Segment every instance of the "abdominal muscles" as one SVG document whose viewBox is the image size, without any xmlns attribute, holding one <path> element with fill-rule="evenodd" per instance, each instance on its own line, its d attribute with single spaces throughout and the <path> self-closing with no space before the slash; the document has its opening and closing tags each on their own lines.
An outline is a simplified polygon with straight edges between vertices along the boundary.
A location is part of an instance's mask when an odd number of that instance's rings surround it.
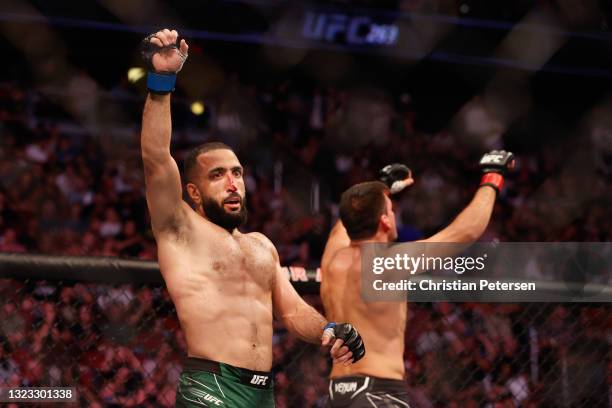
<svg viewBox="0 0 612 408">
<path fill-rule="evenodd" d="M 181 325 L 186 337 L 189 356 L 213 360 L 256 371 L 270 371 L 272 362 L 272 309 L 271 292 L 246 279 L 231 283 L 213 282 L 209 281 L 189 288 L 185 281 L 175 291 L 168 285 L 169 290 L 175 304 Z"/>
</svg>

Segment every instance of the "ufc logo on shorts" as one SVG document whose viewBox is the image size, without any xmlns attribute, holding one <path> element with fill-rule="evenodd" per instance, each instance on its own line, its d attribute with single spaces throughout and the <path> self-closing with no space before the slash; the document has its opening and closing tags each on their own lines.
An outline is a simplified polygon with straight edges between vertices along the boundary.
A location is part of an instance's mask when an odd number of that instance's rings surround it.
<svg viewBox="0 0 612 408">
<path fill-rule="evenodd" d="M 223 401 L 216 397 L 206 392 L 196 388 L 189 388 L 189 392 L 197 397 L 197 400 L 202 403 L 205 402 L 214 404 L 215 406 L 219 406 L 223 405 Z"/>
<path fill-rule="evenodd" d="M 254 385 L 258 385 L 265 386 L 268 378 L 267 376 L 255 375 L 254 374 L 250 382 L 250 383 Z"/>
<path fill-rule="evenodd" d="M 219 406 L 223 404 L 223 402 L 219 399 L 209 394 L 206 394 L 202 399 L 205 401 L 210 402 L 217 406 Z"/>
</svg>

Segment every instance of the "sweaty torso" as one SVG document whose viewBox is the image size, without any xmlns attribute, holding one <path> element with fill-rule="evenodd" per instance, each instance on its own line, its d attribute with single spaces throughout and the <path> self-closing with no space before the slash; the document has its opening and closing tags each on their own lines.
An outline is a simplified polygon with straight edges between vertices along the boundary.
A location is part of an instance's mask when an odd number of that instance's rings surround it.
<svg viewBox="0 0 612 408">
<path fill-rule="evenodd" d="M 272 290 L 277 262 L 271 244 L 260 234 L 242 234 L 238 232 L 230 234 L 221 228 L 208 222 L 195 213 L 190 213 L 189 228 L 177 228 L 173 231 L 160 234 L 157 238 L 159 265 L 186 337 L 189 356 L 209 359 L 252 370 L 270 371 L 272 362 Z"/>
<path fill-rule="evenodd" d="M 366 353 L 363 359 L 358 362 L 347 367 L 340 365 L 334 365 L 331 374 L 332 378 L 354 375 L 366 375 L 392 379 L 403 379 L 405 370 L 403 357 L 404 347 L 404 335 L 406 322 L 407 304 L 403 302 L 375 302 L 365 303 L 361 297 L 361 252 L 359 246 L 352 246 L 338 250 L 327 266 L 324 264 L 321 289 L 322 300 L 325 308 L 326 316 L 330 321 L 344 321 L 349 322 L 355 326 L 361 335 L 366 348 Z"/>
</svg>

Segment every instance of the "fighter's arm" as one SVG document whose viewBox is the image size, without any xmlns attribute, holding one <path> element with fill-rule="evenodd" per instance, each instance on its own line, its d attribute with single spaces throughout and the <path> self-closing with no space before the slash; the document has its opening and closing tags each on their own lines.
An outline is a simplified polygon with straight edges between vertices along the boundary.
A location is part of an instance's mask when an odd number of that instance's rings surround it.
<svg viewBox="0 0 612 408">
<path fill-rule="evenodd" d="M 143 114 L 141 141 L 142 156 L 144 167 L 147 203 L 151 216 L 153 232 L 157 233 L 178 222 L 185 217 L 186 210 L 182 198 L 182 189 L 178 167 L 170 152 L 171 121 L 170 116 L 170 95 L 153 95 L 149 94 L 146 101 Z"/>
<path fill-rule="evenodd" d="M 299 294 L 298 294 L 281 267 L 276 249 L 270 244 L 276 264 L 272 295 L 274 316 L 284 324 L 288 331 L 295 335 L 306 342 L 320 344 L 324 328 L 328 321 L 311 306 L 303 300 Z"/>
<path fill-rule="evenodd" d="M 282 322 L 290 333 L 307 342 L 324 346 L 332 346 L 330 353 L 334 364 L 343 364 L 347 365 L 354 361 L 352 349 L 357 348 L 358 360 L 365 352 L 360 336 L 350 325 L 344 324 L 338 325 L 336 330 L 336 323 L 330 323 L 311 306 L 304 301 L 295 290 L 283 272 L 279 264 L 276 270 L 275 282 L 273 290 L 273 307 L 275 316 Z M 345 346 L 343 338 L 348 338 Z M 343 331 L 338 333 L 337 328 Z M 346 346 L 350 343 L 350 349 Z M 351 335 L 347 331 L 352 331 Z"/>
<path fill-rule="evenodd" d="M 157 233 L 169 227 L 177 226 L 186 216 L 189 206 L 183 202 L 180 175 L 177 164 L 170 154 L 171 125 L 170 102 L 170 93 L 162 94 L 149 93 L 146 100 L 143 114 L 141 136 L 141 148 L 144 167 L 147 203 L 151 215 L 153 231 Z M 183 39 L 180 45 L 180 51 L 172 46 L 176 41 L 179 34 L 175 31 L 163 30 L 150 37 L 150 43 L 159 47 L 159 51 L 154 53 L 150 62 L 152 70 L 159 72 L 177 72 L 181 67 L 188 49 L 187 45 Z"/>
<path fill-rule="evenodd" d="M 484 232 L 490 220 L 496 197 L 496 191 L 491 187 L 487 185 L 479 188 L 471 201 L 452 222 L 447 227 L 430 237 L 419 242 L 467 243 L 476 241 Z"/>
<path fill-rule="evenodd" d="M 454 220 L 451 224 L 439 232 L 428 238 L 418 242 L 467 243 L 475 242 L 484 232 L 490 220 L 497 195 L 503 186 L 503 176 L 508 170 L 513 168 L 515 163 L 513 153 L 504 151 L 491 151 L 482 157 L 480 164 L 483 175 L 480 186 L 472 200 Z"/>
<path fill-rule="evenodd" d="M 331 230 L 328 238 L 326 244 L 322 257 L 321 262 L 321 267 L 323 271 L 326 271 L 329 265 L 329 263 L 339 249 L 347 247 L 350 243 L 350 239 L 343 224 L 341 220 L 338 220 Z"/>
<path fill-rule="evenodd" d="M 418 242 L 455 242 L 459 243 L 472 242 L 476 241 L 482 234 L 486 228 L 490 220 L 496 197 L 496 192 L 494 188 L 488 185 L 479 188 L 469 205 L 458 215 L 452 223 L 442 230 L 434 235 L 426 239 Z M 322 268 L 326 269 L 334 254 L 340 249 L 349 245 L 350 239 L 340 219 L 334 226 L 331 231 L 326 244 L 321 263 Z"/>
<path fill-rule="evenodd" d="M 334 364 L 349 364 L 363 357 L 365 350 L 360 335 L 350 324 L 342 323 L 338 324 L 329 322 L 311 306 L 302 299 L 291 284 L 281 268 L 278 254 L 272 243 L 262 234 L 253 233 L 270 248 L 276 261 L 275 275 L 272 291 L 273 311 L 275 316 L 284 324 L 288 331 L 304 341 L 325 346 L 332 346 L 330 352 Z"/>
</svg>

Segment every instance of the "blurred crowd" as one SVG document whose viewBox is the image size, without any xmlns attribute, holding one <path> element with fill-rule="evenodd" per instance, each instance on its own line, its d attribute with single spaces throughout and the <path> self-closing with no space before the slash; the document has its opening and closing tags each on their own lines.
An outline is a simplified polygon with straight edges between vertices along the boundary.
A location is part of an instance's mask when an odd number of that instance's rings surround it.
<svg viewBox="0 0 612 408">
<path fill-rule="evenodd" d="M 436 232 L 467 204 L 478 183 L 477 161 L 483 151 L 505 146 L 501 136 L 481 142 L 451 129 L 426 133 L 415 126 L 417 116 L 409 94 L 370 88 L 317 87 L 297 80 L 250 83 L 228 76 L 222 90 L 206 99 L 204 116 L 191 115 L 188 96 L 177 91 L 174 109 L 173 155 L 180 161 L 190 147 L 207 140 L 221 140 L 233 146 L 245 167 L 249 216 L 245 231 L 262 231 L 276 244 L 283 265 L 318 266 L 328 231 L 337 215 L 339 193 L 353 183 L 375 178 L 378 169 L 390 162 L 405 162 L 415 171 L 416 185 L 396 202 L 401 240 L 413 240 Z M 156 259 L 146 206 L 137 126 L 142 103 L 136 87 L 124 82 L 107 92 L 94 87 L 85 75 L 72 88 L 80 90 L 83 104 L 67 106 L 63 95 L 12 82 L 0 83 L 0 252 L 104 256 Z M 530 407 L 561 406 L 561 401 L 595 407 L 604 406 L 612 379 L 609 309 L 597 306 L 448 304 L 410 306 L 406 345 L 407 380 L 418 407 Z M 185 344 L 166 291 L 159 288 L 81 284 L 70 286 L 0 280 L 0 385 L 77 385 L 82 406 L 171 406 Z M 611 151 L 601 146 L 598 137 L 611 129 L 582 129 L 582 144 L 571 137 L 540 145 L 529 135 L 508 142 L 519 156 L 518 167 L 496 205 L 493 220 L 483 239 L 489 241 L 610 241 L 612 229 Z M 318 349 L 303 344 L 277 327 L 274 336 L 277 407 L 322 407 L 329 363 Z M 320 308 L 318 297 L 308 297 L 309 302 Z M 114 106 L 112 115 L 103 109 Z"/>
<path fill-rule="evenodd" d="M 397 201 L 400 239 L 409 240 L 431 234 L 449 222 L 470 200 L 478 181 L 477 161 L 484 150 L 501 146 L 502 139 L 470 145 L 447 129 L 430 135 L 416 129 L 409 95 L 393 96 L 371 90 L 312 89 L 285 82 L 259 86 L 244 84 L 233 78 L 224 93 L 207 102 L 207 117 L 195 117 L 177 97 L 172 152 L 179 162 L 190 147 L 207 140 L 223 140 L 234 147 L 245 167 L 249 216 L 244 231 L 260 230 L 276 244 L 283 263 L 312 267 L 318 266 L 326 235 L 337 214 L 337 203 L 340 193 L 351 184 L 374 178 L 378 169 L 390 162 L 406 162 L 415 172 L 416 184 Z M 122 85 L 110 95 L 134 94 L 135 99 L 114 98 L 121 111 L 130 112 L 131 127 L 100 128 L 97 120 L 74 126 L 56 100 L 47 99 L 44 93 L 5 82 L 0 89 L 0 251 L 76 255 L 105 255 L 153 259 L 156 254 L 145 205 L 137 123 L 142 102 L 127 84 Z M 610 241 L 612 228 L 612 187 L 612 152 L 598 147 L 596 135 L 607 130 L 593 129 L 593 137 L 577 145 L 573 138 L 530 150 L 515 141 L 519 160 L 516 174 L 509 177 L 484 241 Z M 88 134 L 86 129 L 94 129 L 101 134 Z"/>
<path fill-rule="evenodd" d="M 142 288 L 134 291 L 130 286 L 78 285 L 60 287 L 43 283 L 35 284 L 19 284 L 2 280 L 0 291 L 7 302 L 2 304 L 0 330 L 0 383 L 7 386 L 76 386 L 80 406 L 100 407 L 109 406 L 173 406 L 175 388 L 182 365 L 181 358 L 186 350 L 185 341 L 166 291 L 159 288 Z"/>
</svg>

